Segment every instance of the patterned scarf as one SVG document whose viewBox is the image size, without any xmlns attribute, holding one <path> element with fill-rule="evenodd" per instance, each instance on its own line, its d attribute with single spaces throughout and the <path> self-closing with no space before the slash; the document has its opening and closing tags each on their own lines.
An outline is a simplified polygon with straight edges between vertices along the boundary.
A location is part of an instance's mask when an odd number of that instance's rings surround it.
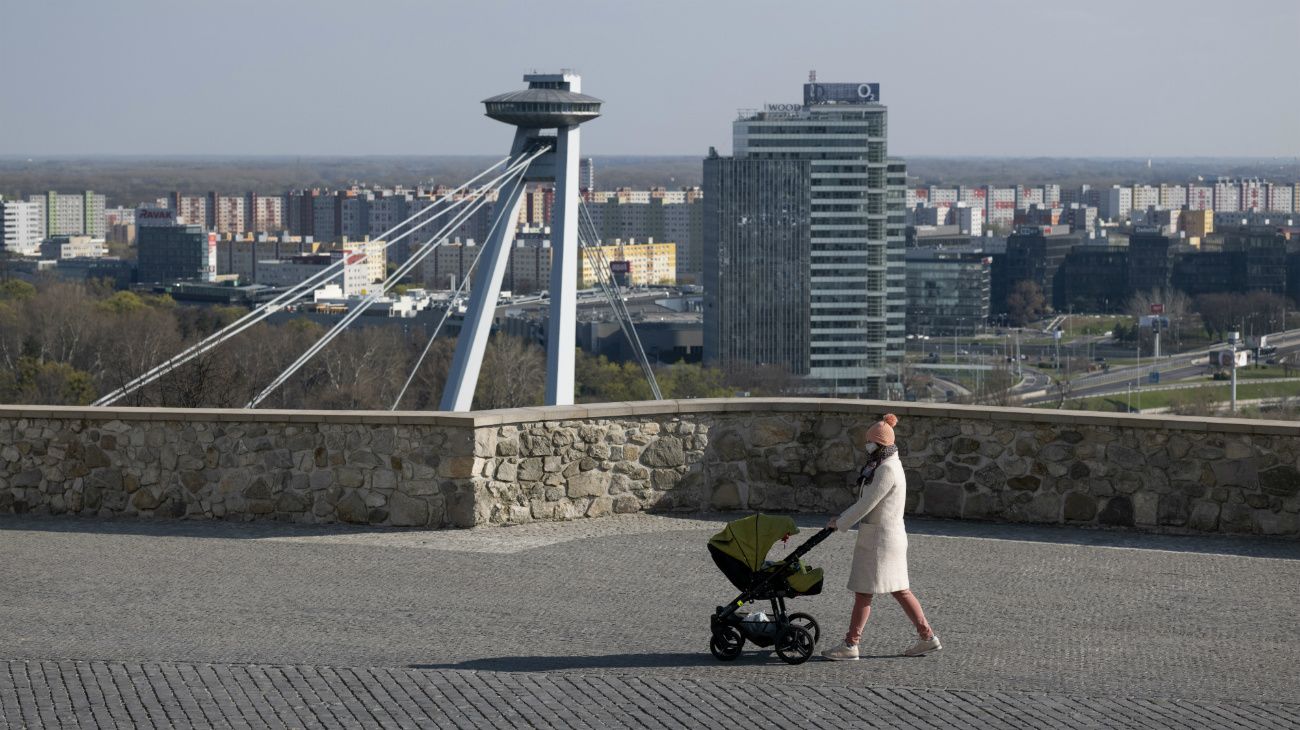
<svg viewBox="0 0 1300 730">
<path fill-rule="evenodd" d="M 897 445 L 891 445 L 878 448 L 864 467 L 860 470 L 859 485 L 869 483 L 880 464 L 888 457 L 898 453 L 898 449 Z"/>
</svg>

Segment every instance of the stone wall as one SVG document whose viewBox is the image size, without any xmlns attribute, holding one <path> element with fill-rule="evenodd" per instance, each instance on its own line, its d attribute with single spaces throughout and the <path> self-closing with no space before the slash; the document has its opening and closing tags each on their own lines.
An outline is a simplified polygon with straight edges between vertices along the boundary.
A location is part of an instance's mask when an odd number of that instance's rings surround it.
<svg viewBox="0 0 1300 730">
<path fill-rule="evenodd" d="M 636 511 L 744 510 L 834 512 L 849 504 L 862 454 L 856 446 L 862 430 L 887 408 L 900 417 L 897 433 L 909 484 L 908 509 L 914 514 L 971 519 L 1132 527 L 1146 530 L 1300 535 L 1300 426 L 1288 423 L 809 399 L 728 399 L 606 404 L 454 414 L 34 409 L 0 409 L 0 512 L 27 511 L 363 523 L 385 525 L 463 526 L 581 518 Z"/>
<path fill-rule="evenodd" d="M 474 523 L 473 430 L 431 422 L 407 424 L 366 414 L 130 409 L 79 410 L 73 409 L 0 408 L 0 512 L 68 513 L 103 516 L 133 515 L 178 518 L 274 519 L 298 522 L 343 522 L 405 526 L 469 526 Z"/>
</svg>

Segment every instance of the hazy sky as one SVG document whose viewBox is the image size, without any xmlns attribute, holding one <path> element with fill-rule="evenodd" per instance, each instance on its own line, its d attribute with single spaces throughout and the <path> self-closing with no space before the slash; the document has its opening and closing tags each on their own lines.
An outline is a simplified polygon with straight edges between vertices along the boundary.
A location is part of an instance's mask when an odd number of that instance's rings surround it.
<svg viewBox="0 0 1300 730">
<path fill-rule="evenodd" d="M 1300 156 L 1300 0 L 837 0 L 689 0 L 563 0 L 539 2 L 492 0 L 0 0 L 0 155 L 84 154 L 497 154 L 508 150 L 509 129 L 482 116 L 482 98 L 521 87 L 521 72 L 571 67 L 583 74 L 584 91 L 605 100 L 605 116 L 584 126 L 583 146 L 589 154 L 703 154 L 710 144 L 729 151 L 731 122 L 737 108 L 798 101 L 810 68 L 824 81 L 879 81 L 890 112 L 890 152 L 901 155 L 1114 156 Z"/>
</svg>

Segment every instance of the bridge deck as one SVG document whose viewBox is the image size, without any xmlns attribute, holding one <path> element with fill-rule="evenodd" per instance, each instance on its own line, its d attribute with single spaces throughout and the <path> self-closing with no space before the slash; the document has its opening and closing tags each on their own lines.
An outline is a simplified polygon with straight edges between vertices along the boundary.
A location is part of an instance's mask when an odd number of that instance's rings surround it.
<svg viewBox="0 0 1300 730">
<path fill-rule="evenodd" d="M 0 586 L 0 727 L 76 725 L 392 726 L 437 723 L 447 726 L 679 727 L 765 716 L 789 726 L 1180 726 L 1295 726 L 1300 717 L 1300 543 L 1214 537 L 1189 538 L 916 520 L 911 541 L 912 584 L 947 648 L 936 657 L 897 658 L 910 630 L 893 601 L 880 601 L 863 640 L 864 661 L 787 666 L 767 654 L 748 651 L 736 663 L 719 664 L 707 652 L 707 616 L 730 592 L 703 547 L 721 520 L 635 516 L 464 531 L 406 532 L 247 524 L 0 518 Z M 835 537 L 811 555 L 831 575 L 825 594 L 794 602 L 823 621 L 825 644 L 843 631 L 849 600 L 843 588 L 852 541 Z"/>
</svg>

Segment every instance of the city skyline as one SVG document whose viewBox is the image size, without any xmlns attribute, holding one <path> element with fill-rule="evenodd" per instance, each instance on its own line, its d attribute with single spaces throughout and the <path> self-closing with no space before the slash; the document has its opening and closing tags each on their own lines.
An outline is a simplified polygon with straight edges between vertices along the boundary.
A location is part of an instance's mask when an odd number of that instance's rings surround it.
<svg viewBox="0 0 1300 730">
<path fill-rule="evenodd" d="M 877 81 L 895 120 L 893 151 L 902 156 L 1027 157 L 1295 157 L 1300 151 L 1293 130 L 1300 119 L 1300 100 L 1280 93 L 1271 69 L 1287 67 L 1290 31 L 1300 23 L 1300 7 L 1277 0 L 1258 0 L 1228 7 L 1165 2 L 1134 4 L 1107 2 L 1026 11 L 1008 2 L 869 8 L 851 2 L 826 2 L 793 10 L 770 3 L 692 5 L 688 23 L 671 3 L 645 7 L 581 1 L 542 5 L 497 3 L 497 13 L 474 7 L 397 2 L 365 7 L 320 2 L 309 15 L 289 6 L 236 2 L 197 8 L 144 0 L 107 6 L 81 2 L 55 8 L 33 3 L 9 9 L 0 35 L 0 63 L 12 72 L 0 105 L 7 129 L 0 137 L 0 155 L 11 157 L 103 155 L 415 155 L 490 154 L 501 146 L 501 130 L 481 117 L 479 101 L 510 86 L 522 70 L 570 66 L 585 74 L 590 92 L 606 101 L 607 116 L 588 130 L 587 151 L 593 155 L 700 155 L 711 145 L 729 153 L 729 118 L 756 103 L 797 103 L 790 93 L 815 68 L 821 81 Z M 60 38 L 57 54 L 42 48 L 53 37 Z M 509 43 L 499 43 L 503 14 Z M 1240 23 L 1243 12 L 1261 22 Z M 74 94 L 62 80 L 76 79 Z"/>
</svg>

